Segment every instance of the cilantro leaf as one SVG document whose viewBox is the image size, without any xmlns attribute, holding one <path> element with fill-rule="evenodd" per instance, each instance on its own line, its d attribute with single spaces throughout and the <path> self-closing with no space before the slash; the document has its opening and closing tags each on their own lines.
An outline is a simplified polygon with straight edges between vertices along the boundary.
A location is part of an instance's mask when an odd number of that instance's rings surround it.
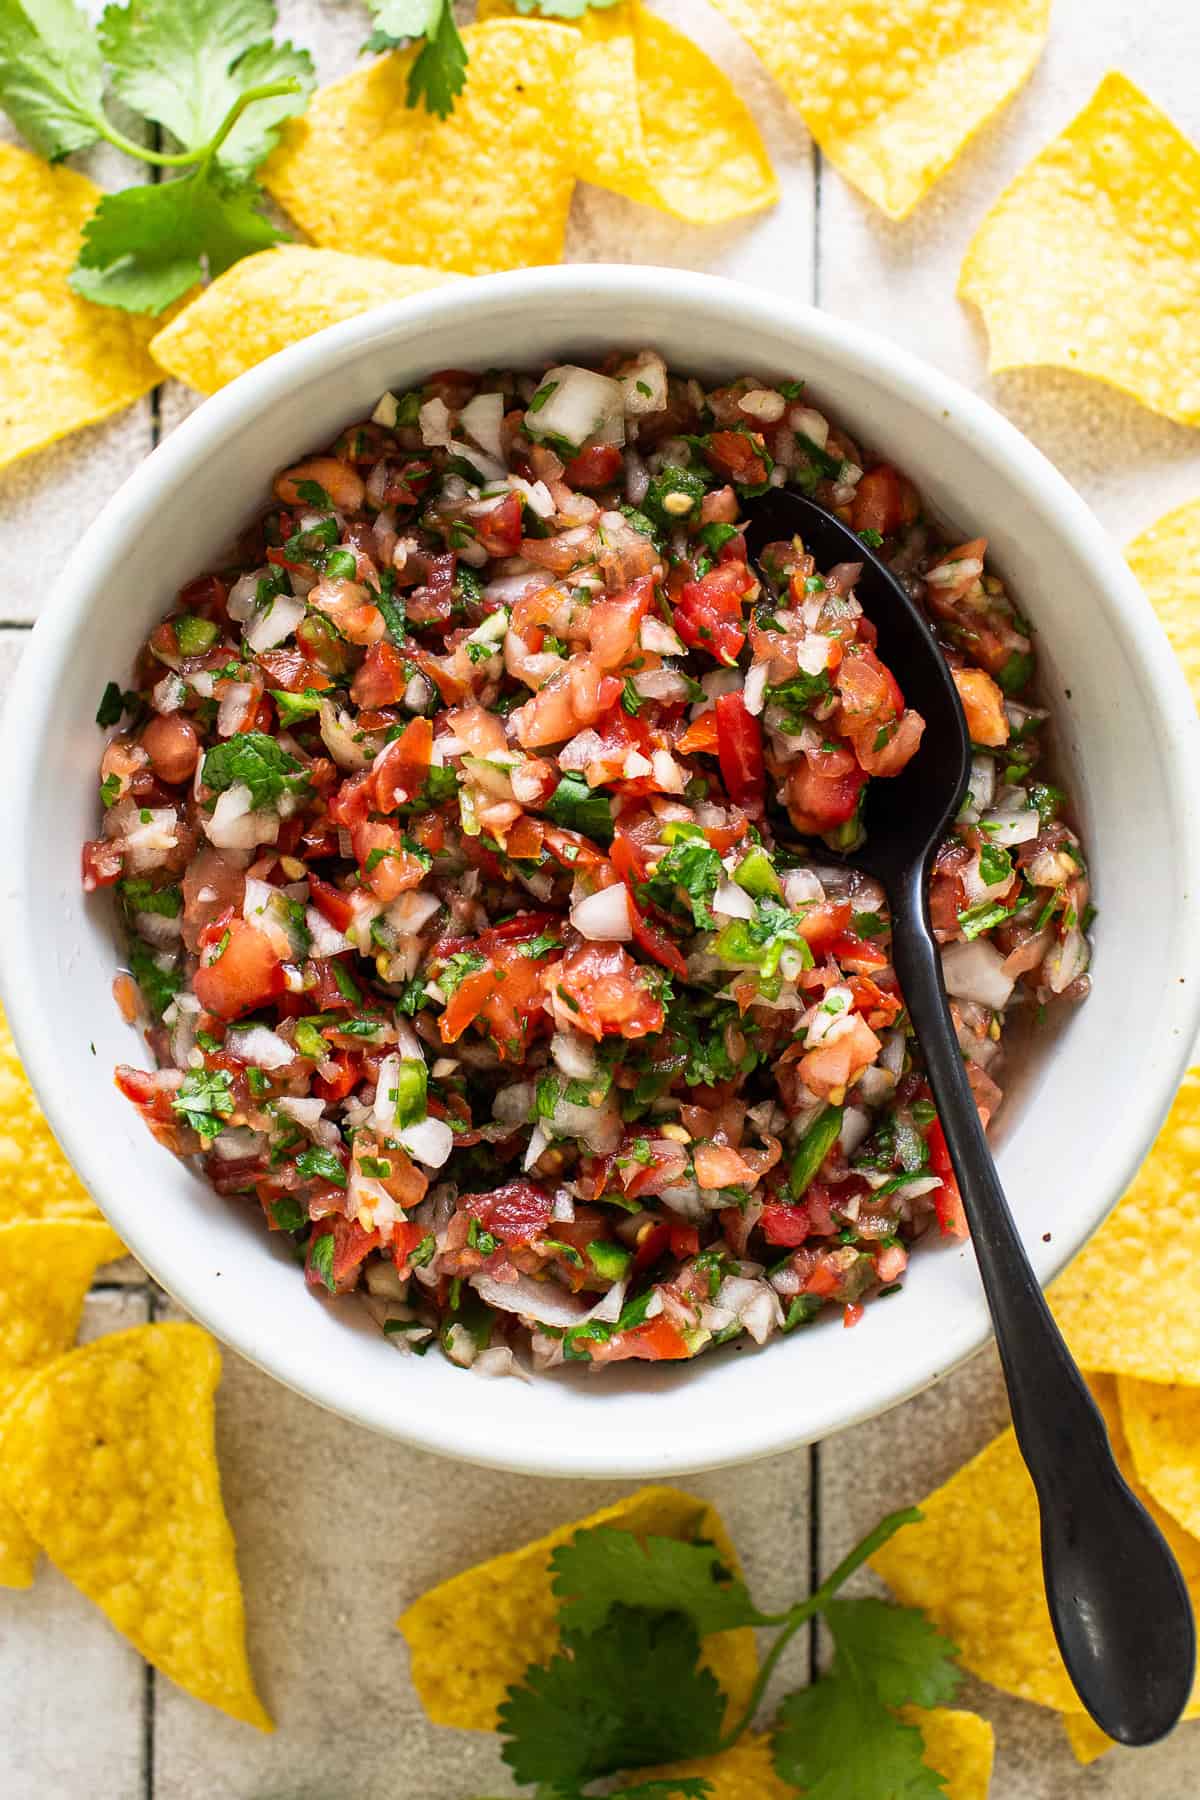
<svg viewBox="0 0 1200 1800">
<path fill-rule="evenodd" d="M 453 110 L 455 99 L 466 86 L 467 52 L 453 15 L 451 0 L 367 0 L 376 25 L 366 47 L 373 52 L 391 49 L 422 36 L 426 39 L 409 72 L 406 99 L 411 108 L 423 102 L 428 111 L 444 118 Z"/>
<path fill-rule="evenodd" d="M 684 1613 L 700 1635 L 761 1622 L 762 1617 L 752 1602 L 743 1581 L 730 1573 L 714 1545 L 650 1536 L 643 1541 L 624 1530 L 602 1527 L 579 1532 L 569 1544 L 559 1547 L 551 1557 L 552 1587 L 560 1602 L 560 1617 L 566 1629 L 588 1633 L 602 1626 L 612 1605 L 624 1605 Z"/>
<path fill-rule="evenodd" d="M 545 811 L 557 825 L 573 830 L 603 845 L 611 843 L 614 831 L 610 797 L 599 791 L 592 791 L 582 773 L 571 772 L 562 776 L 554 792 L 546 803 Z"/>
<path fill-rule="evenodd" d="M 217 794 L 240 782 L 249 789 L 255 810 L 275 803 L 285 792 L 302 792 L 308 785 L 307 771 L 270 736 L 258 731 L 238 735 L 214 746 L 207 752 L 203 766 L 202 779 L 205 786 Z"/>
<path fill-rule="evenodd" d="M 703 1800 L 714 1793 L 713 1785 L 704 1778 L 695 1777 L 677 1778 L 655 1779 L 620 1789 L 621 1800 L 661 1800 L 676 1797 L 680 1800 Z"/>
<path fill-rule="evenodd" d="M 724 873 L 720 857 L 698 830 L 695 835 L 681 835 L 675 839 L 644 885 L 644 893 L 668 910 L 679 910 L 681 900 L 691 912 L 697 930 L 716 928 L 717 921 L 709 906 Z"/>
<path fill-rule="evenodd" d="M 70 278 L 71 286 L 86 299 L 132 312 L 160 313 L 202 279 L 205 268 L 214 277 L 244 256 L 271 246 L 283 236 L 257 209 L 261 191 L 252 183 L 237 182 L 204 164 L 184 177 L 154 185 L 132 187 L 105 196 L 87 223 L 78 263 Z"/>
<path fill-rule="evenodd" d="M 843 1668 L 836 1659 L 833 1672 L 814 1684 L 789 1696 L 783 1703 L 772 1742 L 774 1766 L 782 1779 L 803 1789 L 807 1800 L 864 1800 L 865 1796 L 886 1796 L 888 1800 L 945 1800 L 944 1778 L 923 1762 L 923 1740 L 919 1729 L 904 1724 L 885 1707 L 848 1661 Z"/>
<path fill-rule="evenodd" d="M 547 1666 L 528 1669 L 522 1686 L 511 1688 L 499 1714 L 499 1729 L 506 1739 L 502 1756 L 520 1782 L 578 1783 L 613 1772 L 713 1752 L 719 1744 L 724 1697 L 711 1672 L 698 1666 L 699 1639 L 693 1624 L 678 1613 L 656 1614 L 618 1605 L 601 1628 L 591 1633 L 563 1632 L 562 1649 Z"/>
<path fill-rule="evenodd" d="M 222 1121 L 234 1112 L 231 1074 L 226 1070 L 212 1070 L 193 1070 L 187 1074 L 171 1102 L 173 1108 L 206 1142 L 217 1136 L 223 1128 Z"/>
<path fill-rule="evenodd" d="M 150 1011 L 156 1019 L 160 1019 L 183 985 L 182 975 L 173 968 L 163 968 L 157 959 L 160 952 L 156 952 L 142 939 L 135 937 L 130 939 L 128 959 L 130 970 Z"/>
<path fill-rule="evenodd" d="M 953 1660 L 957 1650 L 920 1610 L 891 1604 L 874 1598 L 829 1601 L 822 1609 L 842 1659 L 852 1659 L 863 1679 L 868 1681 L 883 1705 L 894 1707 L 911 1704 L 927 1708 L 951 1702 L 961 1682 L 962 1673 Z"/>
<path fill-rule="evenodd" d="M 0 0 L 0 105 L 33 149 L 52 162 L 90 145 L 102 134 L 103 65 L 92 26 L 71 0 Z"/>
<path fill-rule="evenodd" d="M 271 40 L 277 17 L 272 0 L 131 0 L 124 7 L 108 6 L 99 27 L 100 43 L 112 67 L 112 87 L 131 108 L 162 125 L 187 149 L 205 146 L 216 136 L 239 97 L 258 85 L 291 79 L 295 90 L 259 100 L 241 115 L 215 154 L 226 171 L 240 175 L 249 174 L 274 147 L 282 121 L 303 108 L 316 79 L 309 53 Z"/>
</svg>

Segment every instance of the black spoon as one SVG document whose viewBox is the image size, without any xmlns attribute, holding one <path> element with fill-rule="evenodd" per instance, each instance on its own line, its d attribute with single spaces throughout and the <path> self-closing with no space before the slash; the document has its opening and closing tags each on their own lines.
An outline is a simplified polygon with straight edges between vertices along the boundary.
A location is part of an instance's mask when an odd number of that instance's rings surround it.
<svg viewBox="0 0 1200 1800">
<path fill-rule="evenodd" d="M 750 504 L 747 544 L 755 559 L 766 544 L 799 536 L 821 570 L 843 561 L 863 563 L 856 591 L 878 632 L 880 656 L 894 670 L 907 700 L 927 721 L 920 749 L 898 777 L 868 783 L 863 849 L 838 859 L 881 880 L 891 908 L 894 965 L 920 1044 L 959 1186 L 1000 1353 L 1017 1439 L 1039 1498 L 1045 1588 L 1058 1646 L 1082 1705 L 1107 1734 L 1128 1746 L 1155 1742 L 1175 1726 L 1192 1691 L 1196 1649 L 1194 1624 L 1186 1586 L 1166 1540 L 1118 1471 L 1101 1416 L 1062 1339 L 1029 1264 L 981 1126 L 951 1021 L 926 899 L 932 860 L 967 791 L 972 755 L 967 725 L 953 680 L 922 613 L 888 569 L 856 534 L 806 496 L 774 489 Z"/>
</svg>

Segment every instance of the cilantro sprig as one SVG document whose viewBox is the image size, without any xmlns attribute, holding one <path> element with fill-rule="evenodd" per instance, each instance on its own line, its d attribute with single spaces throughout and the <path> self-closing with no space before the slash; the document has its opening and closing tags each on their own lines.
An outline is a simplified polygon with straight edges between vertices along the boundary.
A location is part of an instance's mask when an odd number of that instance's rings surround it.
<svg viewBox="0 0 1200 1800">
<path fill-rule="evenodd" d="M 213 277 L 247 254 L 268 247 L 283 236 L 264 215 L 254 171 L 274 146 L 283 120 L 303 108 L 316 80 L 310 56 L 289 43 L 274 43 L 275 0 L 133 0 L 107 8 L 96 28 L 71 0 L 0 0 L 0 106 L 33 148 L 53 162 L 102 140 L 141 162 L 172 173 L 174 178 L 105 195 L 88 221 L 72 285 L 88 300 L 134 312 L 158 314 L 208 274 Z M 108 88 L 149 126 L 161 128 L 172 148 L 160 149 L 119 129 L 104 106 Z"/>
<path fill-rule="evenodd" d="M 773 1732 L 772 1755 L 778 1775 L 816 1800 L 940 1800 L 944 1779 L 924 1763 L 921 1731 L 898 1717 L 898 1707 L 931 1708 L 951 1700 L 961 1678 L 953 1647 L 919 1611 L 869 1598 L 840 1598 L 844 1584 L 898 1529 L 921 1518 L 916 1508 L 891 1514 L 851 1551 L 812 1595 L 780 1612 L 764 1613 L 712 1543 L 637 1536 L 607 1526 L 581 1531 L 551 1557 L 552 1588 L 559 1607 L 560 1646 L 548 1663 L 530 1668 L 499 1710 L 504 1759 L 519 1782 L 535 1785 L 540 1800 L 586 1800 L 592 1784 L 622 1772 L 731 1748 L 753 1722 L 783 1650 L 800 1629 L 821 1616 L 833 1637 L 834 1655 L 828 1674 L 782 1701 Z M 778 1628 L 745 1708 L 724 1732 L 725 1696 L 701 1659 L 703 1637 L 748 1626 Z M 648 1800 L 712 1792 L 704 1781 L 692 1779 L 647 1781 L 621 1792 Z"/>
<path fill-rule="evenodd" d="M 427 111 L 445 119 L 450 114 L 467 81 L 468 51 L 454 18 L 452 0 L 367 0 L 374 27 L 364 48 L 370 52 L 385 51 L 417 43 L 421 46 L 410 68 L 405 98 L 410 108 L 423 104 Z M 519 13 L 566 19 L 578 19 L 591 7 L 602 9 L 617 4 L 617 0 L 515 0 Z"/>
</svg>

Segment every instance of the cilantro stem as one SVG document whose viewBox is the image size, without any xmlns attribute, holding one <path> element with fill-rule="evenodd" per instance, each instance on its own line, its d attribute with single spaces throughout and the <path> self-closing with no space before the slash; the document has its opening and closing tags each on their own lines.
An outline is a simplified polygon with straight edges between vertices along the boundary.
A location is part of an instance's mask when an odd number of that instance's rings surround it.
<svg viewBox="0 0 1200 1800">
<path fill-rule="evenodd" d="M 842 1585 L 902 1526 L 920 1521 L 922 1515 L 919 1509 L 910 1507 L 889 1514 L 850 1552 L 808 1599 L 799 1603 L 786 1614 L 773 1617 L 768 1622 L 783 1622 L 783 1627 L 763 1662 L 746 1706 L 734 1725 L 722 1738 L 718 1748 L 723 1751 L 732 1747 L 752 1723 L 775 1668 L 785 1648 L 800 1627 L 815 1615 L 820 1613 Z"/>
<path fill-rule="evenodd" d="M 213 137 L 208 143 L 197 148 L 176 153 L 158 152 L 136 143 L 114 126 L 105 114 L 99 112 L 92 120 L 100 136 L 119 150 L 141 161 L 163 167 L 189 167 L 210 162 L 235 126 L 243 111 L 250 105 L 260 100 L 302 92 L 301 83 L 290 77 L 248 88 L 233 102 Z"/>
</svg>

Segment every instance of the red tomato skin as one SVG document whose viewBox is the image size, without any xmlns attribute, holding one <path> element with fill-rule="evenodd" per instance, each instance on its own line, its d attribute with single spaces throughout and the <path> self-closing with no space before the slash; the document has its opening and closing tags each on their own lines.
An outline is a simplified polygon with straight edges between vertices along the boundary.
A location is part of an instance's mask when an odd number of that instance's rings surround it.
<svg viewBox="0 0 1200 1800">
<path fill-rule="evenodd" d="M 874 530 L 886 537 L 916 518 L 919 504 L 915 489 L 892 465 L 884 463 L 864 474 L 858 484 L 851 510 L 851 524 L 854 531 Z"/>
<path fill-rule="evenodd" d="M 372 709 L 394 705 L 402 699 L 408 682 L 403 659 L 391 643 L 383 640 L 370 647 L 351 684 L 351 697 L 357 707 Z"/>
<path fill-rule="evenodd" d="M 811 1232 L 811 1219 L 807 1209 L 803 1204 L 793 1206 L 769 1202 L 764 1208 L 761 1223 L 761 1227 L 767 1242 L 773 1245 L 789 1248 L 798 1248 L 806 1242 Z"/>
<path fill-rule="evenodd" d="M 943 1236 L 960 1239 L 968 1237 L 968 1227 L 959 1188 L 940 1119 L 934 1119 L 926 1138 L 932 1172 L 942 1180 L 944 1186 L 934 1195 L 936 1215 Z"/>
<path fill-rule="evenodd" d="M 224 924 L 220 919 L 204 929 L 200 941 L 202 951 L 220 942 L 225 933 L 229 934 L 227 945 L 217 959 L 198 968 L 194 978 L 194 990 L 203 1007 L 215 1017 L 228 1022 L 278 997 L 286 987 L 282 963 L 265 936 L 244 919 L 226 915 Z"/>
<path fill-rule="evenodd" d="M 565 466 L 563 479 L 570 487 L 587 489 L 607 486 L 615 481 L 622 465 L 622 452 L 617 445 L 601 444 L 586 447 Z"/>
<path fill-rule="evenodd" d="M 761 726 L 757 717 L 750 713 L 740 692 L 719 695 L 715 704 L 718 756 L 723 780 L 730 798 L 752 819 L 761 817 L 765 806 L 766 776 Z"/>
</svg>

